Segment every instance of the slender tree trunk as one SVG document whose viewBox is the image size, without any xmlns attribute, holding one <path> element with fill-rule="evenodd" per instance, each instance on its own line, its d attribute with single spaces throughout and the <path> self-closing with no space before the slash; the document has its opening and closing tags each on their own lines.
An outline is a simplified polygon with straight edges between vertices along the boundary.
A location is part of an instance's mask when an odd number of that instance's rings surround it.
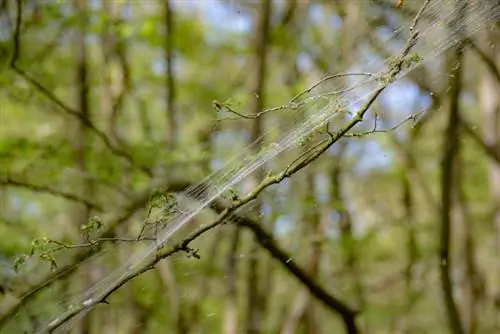
<svg viewBox="0 0 500 334">
<path fill-rule="evenodd" d="M 166 80 L 167 94 L 166 107 L 167 131 L 166 135 L 167 147 L 171 149 L 175 148 L 177 139 L 176 108 L 175 104 L 176 90 L 174 76 L 174 58 L 173 54 L 174 48 L 173 40 L 174 32 L 174 24 L 173 19 L 174 15 L 171 0 L 164 0 L 164 9 L 166 33 L 165 50 L 166 72 L 167 70 Z"/>
<path fill-rule="evenodd" d="M 276 297 L 273 293 L 276 291 L 275 286 L 280 283 L 276 279 L 276 272 L 275 264 L 272 258 L 268 257 L 264 261 L 266 262 L 263 274 L 264 287 L 267 291 L 266 310 L 269 309 L 269 315 L 272 309 L 275 315 L 270 325 L 266 328 L 273 333 L 278 332 L 285 334 L 290 334 L 295 333 L 303 316 L 305 305 L 310 297 L 308 292 L 304 290 L 300 290 L 295 298 L 290 308 L 286 300 L 280 300 L 280 304 L 275 303 Z M 301 30 L 301 25 L 306 24 L 307 7 L 308 3 L 295 0 L 290 0 L 287 4 L 286 10 L 283 14 L 280 24 L 275 30 L 283 29 L 296 38 L 300 39 Z M 285 81 L 289 88 L 290 92 L 290 96 L 295 96 L 301 92 L 298 84 L 301 78 L 301 73 L 297 65 L 295 54 L 290 52 L 287 48 L 280 49 L 281 54 L 281 58 L 289 62 L 289 67 Z M 270 232 L 274 234 L 276 218 L 271 220 Z M 306 233 L 300 233 L 303 237 Z M 300 183 L 297 188 L 301 189 Z M 273 302 L 273 309 L 270 308 Z"/>
<path fill-rule="evenodd" d="M 340 153 L 337 155 L 335 164 L 332 168 L 331 178 L 332 182 L 332 198 L 333 206 L 339 215 L 339 224 L 342 241 L 342 251 L 345 257 L 345 266 L 347 269 L 350 279 L 353 283 L 357 299 L 358 308 L 363 309 L 365 305 L 365 295 L 363 285 L 361 279 L 359 267 L 359 261 L 357 251 L 358 248 L 355 237 L 353 233 L 353 227 L 352 220 L 344 194 L 342 192 L 343 188 L 342 177 L 342 155 L 347 146 L 343 146 Z"/>
<path fill-rule="evenodd" d="M 185 316 L 190 325 L 190 333 L 197 334 L 204 333 L 204 324 L 203 322 L 204 314 L 201 313 L 202 307 L 206 297 L 213 294 L 213 289 L 211 289 L 213 282 L 211 274 L 216 267 L 221 247 L 220 239 L 225 241 L 227 234 L 225 229 L 219 229 L 214 232 L 213 239 L 210 248 L 210 252 L 208 253 L 206 258 L 211 260 L 203 269 L 197 280 L 196 287 L 196 295 L 192 302 L 189 314 Z"/>
<path fill-rule="evenodd" d="M 293 303 L 288 315 L 284 319 L 283 329 L 279 332 L 282 334 L 294 334 L 298 332 L 300 321 L 303 318 L 305 309 L 310 302 L 310 297 L 309 292 L 303 289 L 299 291 L 299 292 Z"/>
<path fill-rule="evenodd" d="M 79 25 L 76 34 L 77 63 L 76 74 L 76 81 L 78 110 L 83 119 L 90 119 L 89 92 L 89 78 L 86 42 L 87 16 L 87 8 L 86 1 L 82 0 L 75 0 L 75 10 L 78 14 L 79 19 Z M 90 144 L 85 125 L 80 120 L 77 125 L 76 133 L 74 136 L 74 141 L 77 167 L 82 175 L 86 175 L 88 167 L 87 151 Z M 91 207 L 84 205 L 79 205 L 75 212 L 76 231 L 80 231 L 80 226 L 87 223 L 90 217 Z M 83 334 L 90 333 L 91 321 L 91 313 L 88 313 L 81 321 L 76 329 L 78 333 Z M 92 192 L 92 181 L 87 178 L 83 178 L 81 191 L 84 198 L 91 198 Z M 85 288 L 92 284 L 92 271 L 95 269 L 91 266 L 83 277 L 83 281 L 79 284 L 83 284 Z"/>
<path fill-rule="evenodd" d="M 119 1 L 103 0 L 103 7 L 108 17 L 101 36 L 101 42 L 103 53 L 103 67 L 101 72 L 103 79 L 103 93 L 101 96 L 101 107 L 107 121 L 108 135 L 116 144 L 122 144 L 123 140 L 119 132 L 118 115 L 122 108 L 125 96 L 130 87 L 130 79 L 129 68 L 126 56 L 126 43 L 119 34 L 111 29 L 118 23 L 123 21 L 122 15 L 124 3 Z"/>
<path fill-rule="evenodd" d="M 227 261 L 227 293 L 225 309 L 224 325 L 223 332 L 226 334 L 238 333 L 238 315 L 237 280 L 238 276 L 237 267 L 238 263 L 237 258 L 238 247 L 241 234 L 241 229 L 236 226 L 232 227 L 231 245 Z"/>
<path fill-rule="evenodd" d="M 457 157 L 459 121 L 459 101 L 461 88 L 462 70 L 461 64 L 463 53 L 462 45 L 458 45 L 455 49 L 451 61 L 450 103 L 447 129 L 445 133 L 441 172 L 441 199 L 442 203 L 441 214 L 441 225 L 439 255 L 440 261 L 439 266 L 441 283 L 443 292 L 443 296 L 450 330 L 455 334 L 463 334 L 465 333 L 462 321 L 455 300 L 453 290 L 453 281 L 451 276 L 453 272 L 451 249 L 452 224 L 453 194 L 454 184 L 457 182 L 456 177 Z M 456 22 L 463 16 L 464 9 L 460 7 L 464 2 L 457 0 L 458 12 Z"/>
<path fill-rule="evenodd" d="M 316 191 L 315 182 L 316 172 L 313 167 L 306 176 L 305 182 L 306 196 L 303 202 L 306 203 L 304 210 L 302 233 L 305 239 L 305 243 L 304 247 L 308 249 L 309 253 L 307 257 L 307 273 L 311 279 L 316 280 L 319 274 L 319 270 L 322 250 L 322 245 L 323 231 L 321 221 L 320 207 L 316 202 L 315 189 Z M 301 289 L 298 293 L 286 319 L 281 334 L 288 334 L 297 333 L 300 325 L 307 334 L 321 333 L 321 329 L 313 299 L 309 292 Z"/>
<path fill-rule="evenodd" d="M 486 67 L 481 71 L 480 82 L 478 89 L 479 102 L 484 116 L 484 133 L 485 143 L 495 149 L 500 155 L 500 96 L 498 93 L 500 90 L 500 85 L 490 70 Z M 500 163 L 489 159 L 489 173 L 492 211 L 491 216 L 493 225 L 495 244 L 495 259 L 500 259 Z M 500 283 L 500 264 L 498 260 L 494 269 L 494 274 L 489 294 L 491 297 L 491 306 L 494 321 L 493 328 L 493 332 L 500 332 Z M 498 47 L 500 39 L 500 27 L 495 29 L 485 29 L 483 37 L 483 49 L 490 58 L 493 63 L 500 64 L 500 52 Z M 497 47 L 492 47 L 491 43 L 497 41 Z"/>
<path fill-rule="evenodd" d="M 462 285 L 461 289 L 463 322 L 466 333 L 472 334 L 477 332 L 478 326 L 477 318 L 481 284 L 479 280 L 478 270 L 476 265 L 475 256 L 475 248 L 473 236 L 472 221 L 468 212 L 465 196 L 462 188 L 463 170 L 458 148 L 457 154 L 456 165 L 453 171 L 457 174 L 453 178 L 457 181 L 453 184 L 452 195 L 452 220 L 461 229 L 460 233 L 462 244 L 462 250 L 457 260 L 462 258 Z"/>
<path fill-rule="evenodd" d="M 174 15 L 171 0 L 167 0 L 158 2 L 163 6 L 166 35 L 164 51 L 165 52 L 166 72 L 166 121 L 167 125 L 166 134 L 166 146 L 170 153 L 177 149 L 177 138 L 178 134 L 176 120 L 177 115 L 176 104 L 175 77 L 173 72 L 174 50 L 174 46 L 173 39 L 175 26 L 173 21 Z M 188 333 L 188 325 L 185 320 L 184 309 L 184 303 L 181 297 L 180 288 L 175 276 L 175 269 L 170 258 L 165 258 L 158 265 L 158 269 L 160 274 L 167 286 L 167 292 L 169 296 L 172 308 L 171 309 L 172 316 L 175 322 L 176 333 Z"/>
<path fill-rule="evenodd" d="M 323 231 L 321 222 L 320 207 L 316 201 L 316 194 L 315 179 L 316 175 L 314 167 L 309 171 L 307 180 L 309 187 L 309 192 L 306 209 L 306 217 L 305 222 L 308 226 L 311 232 L 310 251 L 308 262 L 308 271 L 312 279 L 317 279 L 319 274 L 320 263 L 322 248 Z M 321 329 L 316 313 L 316 308 L 309 293 L 306 311 L 304 316 L 306 332 L 310 334 L 320 333 Z"/>
<path fill-rule="evenodd" d="M 343 181 L 343 157 L 347 147 L 348 143 L 342 142 L 339 145 L 339 150 L 334 163 L 331 168 L 332 196 L 332 200 L 339 216 L 339 224 L 341 235 L 341 240 L 342 250 L 345 260 L 345 267 L 352 282 L 357 300 L 357 308 L 362 309 L 366 308 L 366 299 L 360 269 L 358 250 L 359 246 L 353 232 L 353 222 L 351 214 L 348 208 L 348 200 L 345 196 L 345 187 Z M 356 40 L 365 33 L 369 27 L 362 22 L 362 18 L 366 11 L 364 2 L 346 2 L 339 5 L 344 13 L 345 26 L 342 30 L 341 41 L 341 52 L 340 57 L 341 71 L 345 72 L 351 64 L 351 57 L 356 54 Z M 364 318 L 364 329 L 368 334 L 369 330 L 368 322 Z M 344 85 L 350 85 L 346 81 Z"/>
<path fill-rule="evenodd" d="M 260 333 L 263 328 L 263 315 L 262 308 L 264 307 L 262 286 L 261 285 L 259 269 L 261 266 L 259 247 L 256 242 L 252 244 L 248 259 L 247 298 L 247 311 L 245 332 L 249 334 Z M 260 7 L 260 15 L 257 33 L 255 53 L 256 61 L 256 78 L 254 91 L 255 95 L 253 110 L 254 115 L 258 113 L 263 109 L 265 98 L 265 83 L 267 71 L 267 55 L 268 51 L 271 10 L 272 5 L 270 0 L 262 0 Z M 262 137 L 263 121 L 262 117 L 258 117 L 252 122 L 251 137 L 251 143 Z M 261 200 L 257 200 L 256 207 L 257 212 L 262 212 L 262 204 Z M 256 180 L 253 181 L 256 185 L 262 177 L 262 173 L 256 173 Z M 254 148 L 258 151 L 261 149 L 261 143 Z"/>
<path fill-rule="evenodd" d="M 415 296 L 414 281 L 414 270 L 419 254 L 419 249 L 416 236 L 416 220 L 414 206 L 414 202 L 411 189 L 410 175 L 412 167 L 410 155 L 412 151 L 414 137 L 412 136 L 405 151 L 401 150 L 402 160 L 402 199 L 404 211 L 404 219 L 406 223 L 407 234 L 406 267 L 404 272 L 405 274 L 406 301 L 404 314 L 398 326 L 400 332 L 404 333 L 409 330 L 409 326 L 408 322 L 411 316 L 410 312 L 413 305 Z"/>
<path fill-rule="evenodd" d="M 157 265 L 157 271 L 162 282 L 166 288 L 166 294 L 168 295 L 170 302 L 170 312 L 175 322 L 174 327 L 176 329 L 176 333 L 183 334 L 188 332 L 184 319 L 182 307 L 182 303 L 179 285 L 175 277 L 173 265 L 168 258 L 161 261 Z"/>
</svg>

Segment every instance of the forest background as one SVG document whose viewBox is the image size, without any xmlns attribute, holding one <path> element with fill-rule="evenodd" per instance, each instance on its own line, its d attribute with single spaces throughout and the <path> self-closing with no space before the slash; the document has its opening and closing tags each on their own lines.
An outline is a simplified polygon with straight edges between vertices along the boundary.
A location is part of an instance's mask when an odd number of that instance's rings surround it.
<svg viewBox="0 0 500 334">
<path fill-rule="evenodd" d="M 390 58 L 401 48 L 401 39 L 391 40 L 395 33 L 404 37 L 423 1 L 222 1 L 83 1 L 0 1 L 0 333 L 31 332 L 45 320 L 63 313 L 74 295 L 101 280 L 110 268 L 124 261 L 141 242 L 154 242 L 150 209 L 178 204 L 173 195 L 202 180 L 258 137 L 264 136 L 262 146 L 272 141 L 268 138 L 296 125 L 286 113 L 261 111 L 284 104 L 328 74 L 352 72 L 359 63 Z M 363 122 L 302 171 L 263 192 L 249 209 L 240 211 L 249 221 L 229 217 L 225 224 L 202 234 L 180 252 L 159 261 L 152 269 L 130 281 L 74 323 L 74 333 L 334 333 L 342 331 L 372 333 L 500 333 L 500 117 L 500 26 L 497 21 L 393 83 L 375 102 Z M 264 167 L 278 170 L 312 146 L 306 141 Z M 234 201 L 257 184 L 253 177 L 224 197 L 226 202 Z M 191 222 L 190 231 L 214 219 L 214 210 L 206 209 Z M 142 241 L 132 238 L 147 225 Z"/>
</svg>

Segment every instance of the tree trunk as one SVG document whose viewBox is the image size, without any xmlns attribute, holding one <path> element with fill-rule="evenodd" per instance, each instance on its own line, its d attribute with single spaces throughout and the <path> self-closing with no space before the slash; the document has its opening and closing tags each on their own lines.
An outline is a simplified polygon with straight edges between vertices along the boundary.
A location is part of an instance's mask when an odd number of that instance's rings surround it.
<svg viewBox="0 0 500 334">
<path fill-rule="evenodd" d="M 481 72 L 480 80 L 478 91 L 479 102 L 484 116 L 484 133 L 485 143 L 494 149 L 500 154 L 500 96 L 498 93 L 500 90 L 500 84 L 487 66 Z M 495 250 L 494 259 L 500 259 L 500 163 L 489 159 L 488 165 L 489 173 L 492 211 L 491 214 L 491 219 L 493 226 L 495 245 Z M 492 285 L 488 294 L 491 298 L 491 307 L 493 311 L 493 315 L 494 323 L 493 332 L 500 332 L 500 283 L 500 261 L 494 261 L 496 265 L 493 276 Z M 500 38 L 499 27 L 495 29 L 485 29 L 483 36 L 483 49 L 493 63 L 500 64 L 500 53 L 498 45 Z M 497 47 L 493 47 L 491 44 L 497 42 Z"/>
<path fill-rule="evenodd" d="M 78 111 L 83 119 L 90 119 L 89 92 L 89 78 L 86 42 L 87 16 L 88 18 L 86 1 L 82 0 L 75 0 L 75 10 L 78 14 L 79 19 L 79 26 L 76 33 L 76 40 L 75 44 L 77 52 L 76 79 Z M 87 149 L 90 145 L 86 126 L 79 120 L 77 124 L 76 133 L 73 138 L 75 147 L 76 161 L 77 168 L 82 175 L 86 175 L 88 167 Z M 78 205 L 75 211 L 74 221 L 76 222 L 75 230 L 80 232 L 80 227 L 89 221 L 91 209 L 88 205 Z M 76 332 L 82 334 L 90 333 L 91 323 L 91 312 L 84 316 L 79 324 L 76 328 Z M 92 198 L 92 180 L 88 178 L 82 178 L 82 184 L 81 193 L 84 198 Z M 83 276 L 81 284 L 86 288 L 92 285 L 92 272 L 95 268 L 91 266 Z M 87 241 L 84 236 L 83 242 Z"/>
<path fill-rule="evenodd" d="M 238 257 L 237 253 L 241 234 L 241 229 L 237 226 L 232 226 L 231 245 L 227 260 L 227 291 L 224 322 L 223 333 L 228 334 L 238 333 L 238 315 L 237 280 L 238 276 L 237 267 L 238 263 L 237 259 Z"/>
<path fill-rule="evenodd" d="M 173 42 L 174 30 L 174 24 L 173 19 L 174 15 L 171 0 L 165 0 L 164 5 L 165 25 L 166 31 L 165 50 L 166 74 L 166 86 L 167 90 L 166 109 L 167 129 L 166 136 L 167 147 L 171 150 L 177 146 L 176 144 L 178 135 L 177 131 L 175 98 L 176 94 L 176 90 L 174 77 L 173 66 L 174 58 L 173 54 L 174 48 Z"/>
<path fill-rule="evenodd" d="M 453 202 L 453 192 L 454 186 L 457 182 L 456 177 L 457 157 L 459 122 L 459 103 L 461 87 L 462 72 L 462 68 L 461 64 L 463 52 L 462 46 L 460 43 L 453 52 L 453 56 L 450 62 L 452 69 L 450 75 L 450 102 L 447 128 L 445 133 L 441 171 L 441 199 L 442 203 L 441 214 L 441 225 L 439 253 L 440 263 L 439 262 L 440 276 L 444 301 L 450 330 L 455 334 L 463 334 L 465 333 L 461 318 L 455 300 L 453 290 L 453 281 L 451 276 L 453 271 L 451 251 L 451 247 L 453 224 L 452 218 Z M 458 8 L 455 22 L 458 22 L 462 17 L 464 10 L 463 8 Z M 463 2 L 457 0 L 457 6 L 463 6 Z"/>
<path fill-rule="evenodd" d="M 260 333 L 263 328 L 263 308 L 265 304 L 260 279 L 260 268 L 262 263 L 259 259 L 261 255 L 260 249 L 257 243 L 253 242 L 248 256 L 247 297 L 247 310 L 245 332 L 249 334 L 253 334 Z M 256 68 L 256 78 L 254 91 L 255 95 L 253 110 L 253 114 L 257 114 L 263 109 L 265 98 L 265 83 L 267 71 L 267 58 L 269 39 L 271 9 L 272 5 L 270 0 L 263 0 L 260 6 L 260 14 L 255 46 Z M 263 121 L 262 117 L 257 117 L 252 123 L 250 142 L 259 141 L 255 148 L 257 152 L 261 150 L 262 144 L 261 137 L 263 133 Z M 264 173 L 257 173 L 252 186 L 257 186 L 258 182 L 262 179 Z M 256 201 L 255 210 L 260 213 L 262 212 L 262 201 L 258 199 Z"/>
</svg>

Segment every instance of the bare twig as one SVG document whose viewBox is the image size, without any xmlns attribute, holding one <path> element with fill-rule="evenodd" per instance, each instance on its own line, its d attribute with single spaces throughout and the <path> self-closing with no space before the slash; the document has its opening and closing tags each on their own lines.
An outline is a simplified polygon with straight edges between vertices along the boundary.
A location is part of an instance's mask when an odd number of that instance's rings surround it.
<svg viewBox="0 0 500 334">
<path fill-rule="evenodd" d="M 94 248 L 99 247 L 104 243 L 131 243 L 141 241 L 156 241 L 156 239 L 148 237 L 136 238 L 129 238 L 107 237 L 99 238 L 93 239 L 86 243 L 78 244 L 70 244 L 51 239 L 48 240 L 48 243 L 58 245 L 58 246 L 42 253 L 47 255 L 52 254 L 64 249 L 90 249 Z"/>
<path fill-rule="evenodd" d="M 381 133 L 387 133 L 395 130 L 409 122 L 411 122 L 413 127 L 416 123 L 417 124 L 419 116 L 420 116 L 426 111 L 424 110 L 417 113 L 409 115 L 408 117 L 396 124 L 389 128 L 383 129 L 378 129 L 377 126 L 377 114 L 375 117 L 374 123 L 374 127 L 369 131 L 357 133 L 351 133 L 344 135 L 347 137 L 361 137 L 372 134 Z"/>
<path fill-rule="evenodd" d="M 329 75 L 323 78 L 314 84 L 309 88 L 293 97 L 289 103 L 293 103 L 294 102 L 304 95 L 309 93 L 320 85 L 330 80 L 349 76 L 362 76 L 367 77 L 372 79 L 376 79 L 377 78 L 374 74 L 366 72 L 354 72 L 352 73 L 341 73 L 337 74 Z"/>
<path fill-rule="evenodd" d="M 371 73 L 363 72 L 353 72 L 351 73 L 340 73 L 326 76 L 304 91 L 296 95 L 287 103 L 278 107 L 269 108 L 254 114 L 244 114 L 237 111 L 232 108 L 226 103 L 222 103 L 218 101 L 213 101 L 213 105 L 216 110 L 225 110 L 230 113 L 237 115 L 237 117 L 227 117 L 218 119 L 218 121 L 237 120 L 242 118 L 247 119 L 256 119 L 261 117 L 265 114 L 285 110 L 295 110 L 315 100 L 330 96 L 341 94 L 357 88 L 359 84 L 354 84 L 353 86 L 340 90 L 332 91 L 312 96 L 300 102 L 295 102 L 301 97 L 309 93 L 322 84 L 330 80 L 348 76 L 362 76 L 371 78 L 372 79 L 362 83 L 372 82 L 377 80 L 377 76 Z"/>
</svg>

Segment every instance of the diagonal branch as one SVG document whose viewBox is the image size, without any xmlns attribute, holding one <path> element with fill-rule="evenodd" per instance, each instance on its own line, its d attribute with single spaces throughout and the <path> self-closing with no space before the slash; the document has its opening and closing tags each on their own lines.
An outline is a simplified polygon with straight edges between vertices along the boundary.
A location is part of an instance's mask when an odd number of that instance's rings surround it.
<svg viewBox="0 0 500 334">
<path fill-rule="evenodd" d="M 312 278 L 300 267 L 299 267 L 285 251 L 281 249 L 273 239 L 272 235 L 265 230 L 262 226 L 249 218 L 238 215 L 232 218 L 233 222 L 249 229 L 254 235 L 255 240 L 269 253 L 271 257 L 278 261 L 285 269 L 299 280 L 309 291 L 313 295 L 329 309 L 339 314 L 343 319 L 348 333 L 354 333 L 358 332 L 355 321 L 358 311 L 353 309 L 337 297 L 330 294 Z M 222 207 L 215 206 L 215 211 L 223 211 Z"/>
<path fill-rule="evenodd" d="M 295 277 L 317 298 L 321 301 L 331 310 L 341 315 L 348 330 L 348 333 L 358 333 L 355 323 L 355 318 L 358 312 L 352 309 L 338 298 L 330 294 L 305 273 L 306 272 L 293 261 L 291 257 L 274 242 L 271 235 L 266 231 L 256 222 L 248 218 L 238 215 L 232 215 L 231 221 L 247 228 L 251 231 L 259 244 L 269 252 L 271 256 L 277 260 Z M 43 331 L 50 333 L 79 313 L 90 310 L 94 306 L 101 303 L 107 303 L 107 298 L 125 284 L 136 277 L 154 268 L 159 261 L 176 253 L 183 252 L 192 252 L 188 245 L 200 235 L 193 233 L 180 243 L 169 249 L 149 258 L 144 265 L 137 267 L 125 275 L 121 280 L 92 299 L 87 300 L 80 305 L 77 305 L 49 324 Z M 211 207 L 217 212 L 222 213 L 226 211 L 227 207 L 220 203 L 216 203 Z"/>
<path fill-rule="evenodd" d="M 500 84 L 500 69 L 496 63 L 494 59 L 493 59 L 484 52 L 471 38 L 467 38 L 465 41 L 466 44 L 469 44 L 476 53 L 485 64 L 487 66 L 491 73 L 496 79 L 499 84 Z"/>
<path fill-rule="evenodd" d="M 83 249 L 73 253 L 75 254 L 68 264 L 51 273 L 47 276 L 42 277 L 24 291 L 18 294 L 21 296 L 15 305 L 4 310 L 0 313 L 0 333 L 2 327 L 6 324 L 9 319 L 13 316 L 25 305 L 37 296 L 41 292 L 56 282 L 64 279 L 76 271 L 82 263 L 95 254 L 95 250 Z M 151 189 L 155 188 L 157 184 L 149 186 L 149 189 L 140 194 L 135 196 L 116 218 L 110 220 L 106 225 L 99 237 L 102 239 L 114 237 L 115 228 L 130 219 L 134 214 L 145 206 L 151 194 Z M 189 183 L 181 181 L 168 183 L 166 186 L 171 192 L 181 192 L 189 187 Z"/>
<path fill-rule="evenodd" d="M 460 117 L 460 122 L 462 126 L 470 136 L 480 147 L 488 156 L 494 160 L 500 165 L 500 143 L 495 144 L 493 143 L 489 143 L 480 136 L 472 127 L 467 121 Z"/>
</svg>

